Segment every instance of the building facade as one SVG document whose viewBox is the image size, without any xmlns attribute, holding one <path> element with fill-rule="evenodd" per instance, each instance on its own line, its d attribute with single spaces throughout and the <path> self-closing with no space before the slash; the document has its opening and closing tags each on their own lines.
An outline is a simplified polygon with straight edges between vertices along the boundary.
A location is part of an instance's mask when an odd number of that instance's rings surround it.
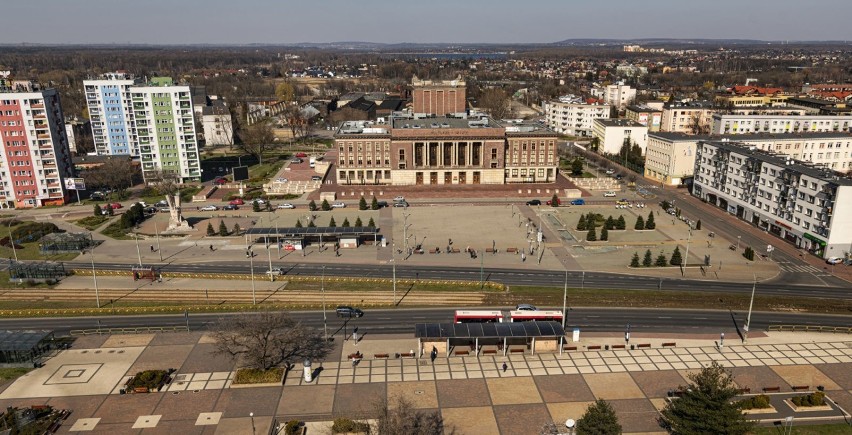
<svg viewBox="0 0 852 435">
<path fill-rule="evenodd" d="M 10 81 L 0 87 L 0 161 L 0 206 L 6 207 L 25 208 L 65 204 L 68 197 L 63 180 L 71 177 L 73 168 L 58 91 L 51 89 L 43 89 L 33 82 Z"/>
<path fill-rule="evenodd" d="M 104 74 L 99 80 L 84 80 L 83 84 L 95 147 L 95 152 L 100 155 L 118 155 L 122 154 L 139 155 L 139 147 L 132 130 L 133 122 L 133 112 L 131 106 L 130 90 L 133 86 L 141 84 L 141 80 L 135 79 L 132 75 L 121 72 Z"/>
<path fill-rule="evenodd" d="M 808 115 L 803 116 L 795 115 L 755 115 L 721 114 L 713 114 L 711 134 L 719 135 L 726 134 L 779 133 L 830 132 L 852 132 L 852 116 Z"/>
<path fill-rule="evenodd" d="M 562 97 L 557 101 L 547 101 L 542 104 L 546 122 L 548 127 L 561 134 L 583 137 L 591 137 L 594 119 L 610 119 L 610 106 L 593 99 L 585 99 L 573 96 Z"/>
<path fill-rule="evenodd" d="M 719 141 L 708 142 L 702 141 L 697 146 L 693 195 L 785 240 L 799 248 L 821 257 L 842 257 L 849 252 L 852 239 L 852 181 L 833 171 L 793 161 L 786 156 L 769 153 L 741 144 Z M 766 252 L 764 247 L 754 247 L 757 252 Z"/>
<path fill-rule="evenodd" d="M 685 180 L 693 175 L 695 160 L 695 151 L 698 141 L 707 137 L 705 136 L 697 136 L 678 133 L 667 133 L 657 132 L 648 135 L 647 147 L 645 155 L 644 177 L 665 185 L 675 186 L 683 184 Z"/>
<path fill-rule="evenodd" d="M 602 89 L 602 96 L 605 103 L 622 109 L 626 106 L 633 103 L 636 97 L 636 89 L 622 83 L 608 85 Z"/>
<path fill-rule="evenodd" d="M 593 125 L 593 136 L 598 139 L 598 152 L 604 154 L 620 154 L 623 143 L 627 140 L 638 145 L 644 154 L 647 147 L 648 133 L 648 128 L 635 121 L 626 119 L 596 119 Z"/>
<path fill-rule="evenodd" d="M 232 121 L 232 117 L 228 108 L 223 105 L 215 105 L 213 106 L 205 106 L 201 108 L 201 115 L 203 131 L 206 145 L 234 145 L 234 130 Z"/>
<path fill-rule="evenodd" d="M 669 102 L 664 106 L 661 117 L 661 126 L 660 131 L 665 132 L 692 134 L 706 134 L 710 132 L 712 121 L 712 116 L 715 112 L 711 102 L 705 101 L 694 101 L 692 102 Z"/>
<path fill-rule="evenodd" d="M 412 93 L 413 113 L 418 114 L 424 114 L 440 116 L 452 115 L 457 116 L 462 116 L 466 111 L 466 82 L 460 77 L 454 80 L 444 81 L 420 80 L 416 76 L 412 78 Z"/>
<path fill-rule="evenodd" d="M 662 120 L 662 111 L 645 105 L 630 105 L 626 107 L 625 114 L 625 118 L 635 121 L 647 127 L 649 132 L 655 132 L 660 131 Z"/>
</svg>

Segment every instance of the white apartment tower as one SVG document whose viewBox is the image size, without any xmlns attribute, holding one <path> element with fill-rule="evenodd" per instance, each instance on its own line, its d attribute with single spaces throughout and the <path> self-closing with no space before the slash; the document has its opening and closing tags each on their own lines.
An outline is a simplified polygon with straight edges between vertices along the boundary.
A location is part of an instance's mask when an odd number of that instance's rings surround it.
<svg viewBox="0 0 852 435">
<path fill-rule="evenodd" d="M 543 109 L 548 127 L 561 134 L 583 137 L 592 137 L 593 123 L 595 119 L 610 119 L 610 105 L 598 103 L 594 100 L 586 100 L 581 97 L 569 95 L 560 97 L 558 101 L 548 101 L 543 103 Z"/>
<path fill-rule="evenodd" d="M 130 100 L 130 88 L 142 82 L 123 72 L 103 74 L 102 79 L 92 80 L 84 80 L 84 88 L 91 125 L 96 153 L 100 155 L 139 155 L 139 148 L 133 135 L 133 115 Z"/>
</svg>

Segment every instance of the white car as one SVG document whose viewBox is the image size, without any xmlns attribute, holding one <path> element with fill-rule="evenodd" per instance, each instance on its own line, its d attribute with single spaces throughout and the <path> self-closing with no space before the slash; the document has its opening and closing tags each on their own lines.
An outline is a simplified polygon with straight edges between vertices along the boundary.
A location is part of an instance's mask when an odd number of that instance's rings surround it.
<svg viewBox="0 0 852 435">
<path fill-rule="evenodd" d="M 292 204 L 288 203 L 284 203 L 279 205 L 275 208 L 280 209 L 293 209 L 296 207 Z"/>
<path fill-rule="evenodd" d="M 336 202 L 330 205 L 333 208 L 345 208 L 346 206 L 346 204 L 342 202 Z"/>
<path fill-rule="evenodd" d="M 826 259 L 826 263 L 832 265 L 839 264 L 843 262 L 843 258 L 839 257 L 830 257 Z"/>
<path fill-rule="evenodd" d="M 289 182 L 287 178 L 278 178 L 277 177 L 276 182 L 283 183 Z"/>
<path fill-rule="evenodd" d="M 263 205 L 267 203 L 262 199 L 259 199 L 259 198 L 252 201 L 258 204 Z"/>
<path fill-rule="evenodd" d="M 608 191 L 603 194 L 604 197 L 614 197 L 616 196 L 616 192 L 612 191 Z"/>
<path fill-rule="evenodd" d="M 393 201 L 396 202 L 403 202 L 405 201 L 405 197 L 401 195 L 397 196 L 396 196 Z"/>
<path fill-rule="evenodd" d="M 604 172 L 608 175 L 616 174 L 615 173 L 615 171 L 613 169 L 609 169 Z"/>
<path fill-rule="evenodd" d="M 218 207 L 214 205 L 208 205 L 200 208 L 201 211 L 214 211 L 218 210 Z"/>
</svg>

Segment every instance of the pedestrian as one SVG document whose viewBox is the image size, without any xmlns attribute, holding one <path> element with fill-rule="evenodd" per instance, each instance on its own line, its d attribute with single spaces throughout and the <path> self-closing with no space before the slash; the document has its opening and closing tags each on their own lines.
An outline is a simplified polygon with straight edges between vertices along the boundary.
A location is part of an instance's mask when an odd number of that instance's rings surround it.
<svg viewBox="0 0 852 435">
<path fill-rule="evenodd" d="M 153 252 L 155 251 L 154 247 L 152 244 L 150 247 L 150 251 Z"/>
<path fill-rule="evenodd" d="M 504 373 L 507 371 L 508 366 L 506 362 L 505 361 L 502 365 L 502 369 Z"/>
<path fill-rule="evenodd" d="M 210 251 L 213 252 L 214 250 L 212 243 L 209 247 Z"/>
<path fill-rule="evenodd" d="M 522 262 L 525 262 L 526 258 L 526 254 L 525 253 L 521 253 Z"/>
</svg>

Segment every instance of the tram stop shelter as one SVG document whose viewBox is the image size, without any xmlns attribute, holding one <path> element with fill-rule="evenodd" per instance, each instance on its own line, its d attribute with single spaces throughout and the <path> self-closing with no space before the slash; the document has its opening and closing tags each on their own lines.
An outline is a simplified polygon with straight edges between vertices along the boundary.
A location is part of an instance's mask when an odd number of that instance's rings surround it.
<svg viewBox="0 0 852 435">
<path fill-rule="evenodd" d="M 256 242 L 261 243 L 275 244 L 302 249 L 310 244 L 317 244 L 321 246 L 327 243 L 336 244 L 342 248 L 356 248 L 362 244 L 376 244 L 382 237 L 379 233 L 379 229 L 374 227 L 295 227 L 265 228 L 261 227 L 246 230 L 246 234 Z"/>
<path fill-rule="evenodd" d="M 415 324 L 415 336 L 418 340 L 420 356 L 433 350 L 450 355 L 454 353 L 459 355 L 502 354 L 524 353 L 530 351 L 533 355 L 537 351 L 553 352 L 562 350 L 565 332 L 560 322 L 550 321 L 530 321 L 526 322 L 494 322 L 472 323 L 435 323 Z"/>
<path fill-rule="evenodd" d="M 52 349 L 54 336 L 53 331 L 41 330 L 0 330 L 0 364 L 5 364 L 18 365 L 24 363 L 32 362 L 39 356 Z"/>
</svg>

